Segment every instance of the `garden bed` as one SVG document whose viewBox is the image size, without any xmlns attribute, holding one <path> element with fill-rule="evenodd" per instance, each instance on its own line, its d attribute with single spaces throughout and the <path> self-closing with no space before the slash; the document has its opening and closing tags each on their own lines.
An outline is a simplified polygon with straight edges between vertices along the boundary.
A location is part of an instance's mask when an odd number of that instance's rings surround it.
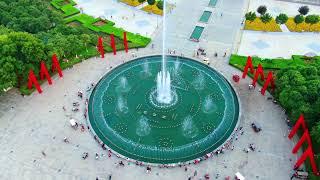
<svg viewBox="0 0 320 180">
<path fill-rule="evenodd" d="M 320 23 L 319 23 L 312 25 L 308 24 L 305 22 L 302 23 L 297 25 L 294 21 L 294 18 L 289 18 L 286 24 L 287 28 L 292 32 L 320 32 Z"/>
<path fill-rule="evenodd" d="M 245 21 L 245 25 L 244 29 L 247 30 L 259 31 L 274 32 L 282 32 L 281 28 L 280 27 L 273 18 L 269 23 L 263 23 L 260 18 L 256 18 L 253 22 L 247 20 Z"/>
<path fill-rule="evenodd" d="M 148 5 L 142 8 L 142 10 L 147 12 L 150 13 L 156 14 L 162 16 L 163 14 L 163 10 L 159 9 L 156 4 L 152 5 Z"/>
<path fill-rule="evenodd" d="M 121 2 L 134 7 L 141 5 L 143 3 L 141 3 L 137 0 L 120 0 L 120 2 Z"/>
</svg>

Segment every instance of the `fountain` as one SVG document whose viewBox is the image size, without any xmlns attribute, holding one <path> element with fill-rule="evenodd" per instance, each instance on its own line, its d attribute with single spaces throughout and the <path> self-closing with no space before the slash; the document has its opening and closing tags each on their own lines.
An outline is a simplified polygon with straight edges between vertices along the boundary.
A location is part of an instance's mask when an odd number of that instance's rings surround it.
<svg viewBox="0 0 320 180">
<path fill-rule="evenodd" d="M 169 71 L 166 70 L 166 60 L 165 49 L 166 40 L 165 36 L 166 30 L 166 1 L 164 0 L 163 3 L 163 30 L 162 39 L 163 37 L 162 46 L 162 68 L 160 72 L 158 73 L 157 78 L 157 100 L 159 103 L 166 104 L 170 104 L 172 101 L 172 95 L 171 90 L 172 92 L 171 85 L 171 79 Z"/>
<path fill-rule="evenodd" d="M 141 57 L 118 66 L 104 76 L 95 87 L 90 96 L 88 106 L 88 117 L 92 130 L 103 143 L 115 152 L 134 160 L 152 163 L 169 164 L 193 160 L 213 151 L 222 145 L 230 136 L 236 127 L 239 115 L 239 105 L 237 97 L 233 89 L 223 76 L 203 63 L 184 57 L 171 56 L 165 55 L 166 43 L 166 0 L 164 2 L 162 54 L 153 56 Z M 223 94 L 222 98 L 216 98 L 218 94 Z"/>
</svg>

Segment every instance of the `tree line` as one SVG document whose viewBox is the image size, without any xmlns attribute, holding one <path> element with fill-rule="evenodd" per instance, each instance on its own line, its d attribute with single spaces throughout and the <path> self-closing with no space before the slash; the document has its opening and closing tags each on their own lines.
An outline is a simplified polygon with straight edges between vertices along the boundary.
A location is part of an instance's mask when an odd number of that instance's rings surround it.
<svg viewBox="0 0 320 180">
<path fill-rule="evenodd" d="M 60 57 L 59 59 L 70 58 L 74 57 L 84 51 L 88 51 L 88 48 L 94 48 L 97 40 L 97 34 L 81 26 L 77 27 L 70 27 L 64 24 L 62 15 L 50 7 L 49 0 L 2 0 L 0 3 L 0 84 L 0 94 L 10 87 L 19 87 L 25 83 L 29 69 L 33 69 L 35 73 L 39 72 L 39 65 L 41 60 L 44 60 L 49 67 L 50 65 L 50 59 L 54 52 Z"/>
</svg>

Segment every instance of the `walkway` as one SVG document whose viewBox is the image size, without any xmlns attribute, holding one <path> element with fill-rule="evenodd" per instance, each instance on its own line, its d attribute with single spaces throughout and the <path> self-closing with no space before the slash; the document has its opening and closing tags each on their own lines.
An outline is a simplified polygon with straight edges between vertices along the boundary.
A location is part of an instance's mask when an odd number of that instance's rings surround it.
<svg viewBox="0 0 320 180">
<path fill-rule="evenodd" d="M 220 180 L 227 176 L 233 176 L 235 172 L 239 171 L 248 179 L 267 180 L 271 179 L 278 180 L 289 179 L 293 163 L 289 159 L 296 159 L 290 152 L 293 145 L 286 137 L 287 129 L 284 119 L 285 115 L 281 108 L 275 105 L 264 97 L 257 91 L 248 92 L 249 77 L 238 84 L 234 84 L 236 90 L 240 95 L 242 114 L 240 125 L 244 130 L 244 134 L 234 143 L 235 149 L 196 165 L 188 166 L 188 171 L 184 172 L 183 168 L 165 169 L 153 168 L 151 173 L 147 174 L 145 168 L 140 168 L 132 164 L 119 167 L 115 165 L 120 160 L 115 157 L 109 158 L 105 156 L 98 160 L 94 160 L 94 153 L 104 153 L 88 132 L 74 131 L 69 125 L 66 115 L 73 116 L 81 122 L 85 122 L 82 117 L 82 113 L 74 113 L 70 111 L 72 102 L 78 100 L 76 94 L 77 90 L 83 90 L 93 82 L 97 82 L 101 76 L 110 71 L 110 66 L 114 67 L 122 63 L 122 61 L 131 59 L 131 55 L 122 52 L 115 56 L 108 54 L 104 60 L 93 58 L 76 65 L 71 69 L 65 70 L 63 79 L 54 78 L 54 86 L 43 85 L 44 93 L 40 95 L 35 93 L 31 96 L 22 98 L 14 89 L 0 98 L 0 179 L 51 180 L 94 180 L 97 176 L 101 179 L 107 179 L 108 174 L 112 174 L 112 180 L 135 179 L 171 179 L 184 180 L 191 176 L 197 170 L 198 178 L 203 178 L 204 173 L 209 173 L 211 177 L 220 174 Z M 218 50 L 220 55 L 226 49 L 231 49 L 239 30 L 238 26 L 241 21 L 242 7 L 245 7 L 245 0 L 240 0 L 236 6 L 233 0 L 220 0 L 217 5 L 212 26 L 218 29 L 209 28 L 206 40 L 201 40 L 200 44 L 208 51 L 212 67 L 225 74 L 226 78 L 231 79 L 232 74 L 241 72 L 227 65 L 227 58 L 213 58 L 213 52 Z M 186 56 L 191 57 L 198 44 L 188 40 L 189 35 L 208 1 L 201 0 L 197 5 L 194 0 L 184 0 L 183 3 L 177 3 L 177 7 L 168 18 L 169 24 L 177 23 L 175 26 L 168 27 L 168 48 L 175 49 Z M 148 47 L 135 52 L 138 56 L 161 53 L 161 36 L 157 33 L 154 41 L 155 49 Z M 254 121 L 259 122 L 263 130 L 260 134 L 254 133 L 249 124 Z M 244 153 L 243 149 L 250 143 L 255 143 L 257 147 L 257 152 Z M 84 151 L 89 152 L 88 160 L 82 160 L 81 156 Z M 70 145 L 63 142 L 64 136 L 70 138 Z M 220 21 L 218 14 L 228 9 Z M 67 114 L 62 110 L 62 106 L 66 106 Z M 46 157 L 42 156 L 41 151 L 46 152 Z M 224 25 L 214 24 L 222 21 Z M 189 15 L 186 21 L 186 13 Z"/>
</svg>

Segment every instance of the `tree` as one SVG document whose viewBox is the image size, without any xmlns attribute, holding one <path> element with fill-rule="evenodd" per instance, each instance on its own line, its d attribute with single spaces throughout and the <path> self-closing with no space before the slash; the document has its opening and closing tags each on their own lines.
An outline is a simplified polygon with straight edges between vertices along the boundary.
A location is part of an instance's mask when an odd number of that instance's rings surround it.
<svg viewBox="0 0 320 180">
<path fill-rule="evenodd" d="M 267 23 L 268 23 L 272 20 L 272 16 L 268 13 L 265 14 L 260 17 L 260 18 L 262 22 L 266 24 Z"/>
<path fill-rule="evenodd" d="M 319 21 L 320 20 L 318 15 L 308 15 L 307 17 L 306 15 L 305 22 L 308 24 L 310 24 L 309 29 L 310 31 L 311 26 L 318 23 Z"/>
<path fill-rule="evenodd" d="M 147 0 L 138 0 L 139 3 L 142 3 L 146 1 Z M 133 1 L 135 0 L 131 0 Z"/>
<path fill-rule="evenodd" d="M 161 10 L 163 10 L 163 0 L 159 1 L 158 0 L 157 7 Z"/>
<path fill-rule="evenodd" d="M 294 18 L 294 22 L 296 23 L 296 25 L 300 24 L 304 22 L 304 17 L 303 16 L 299 14 L 298 16 L 297 14 Z"/>
<path fill-rule="evenodd" d="M 282 13 L 280 14 L 276 17 L 276 23 L 279 24 L 285 24 L 288 20 L 288 16 L 285 14 Z"/>
<path fill-rule="evenodd" d="M 154 0 L 147 0 L 147 1 L 149 5 L 153 5 L 157 2 Z"/>
<path fill-rule="evenodd" d="M 251 22 L 253 22 L 257 17 L 255 12 L 249 12 L 245 14 L 246 21 L 247 20 Z"/>
<path fill-rule="evenodd" d="M 309 7 L 307 6 L 301 6 L 298 10 L 298 11 L 300 14 L 301 15 L 307 15 L 309 12 Z"/>
<path fill-rule="evenodd" d="M 16 69 L 15 66 L 17 63 L 16 59 L 10 56 L 6 56 L 8 57 L 1 57 L 0 60 L 0 94 L 5 90 L 9 88 L 14 87 L 17 83 Z"/>
<path fill-rule="evenodd" d="M 312 128 L 311 135 L 312 139 L 318 143 L 320 144 L 320 121 Z"/>
<path fill-rule="evenodd" d="M 264 5 L 260 6 L 257 8 L 257 12 L 261 15 L 260 16 L 264 15 L 267 11 L 267 7 Z"/>
</svg>

